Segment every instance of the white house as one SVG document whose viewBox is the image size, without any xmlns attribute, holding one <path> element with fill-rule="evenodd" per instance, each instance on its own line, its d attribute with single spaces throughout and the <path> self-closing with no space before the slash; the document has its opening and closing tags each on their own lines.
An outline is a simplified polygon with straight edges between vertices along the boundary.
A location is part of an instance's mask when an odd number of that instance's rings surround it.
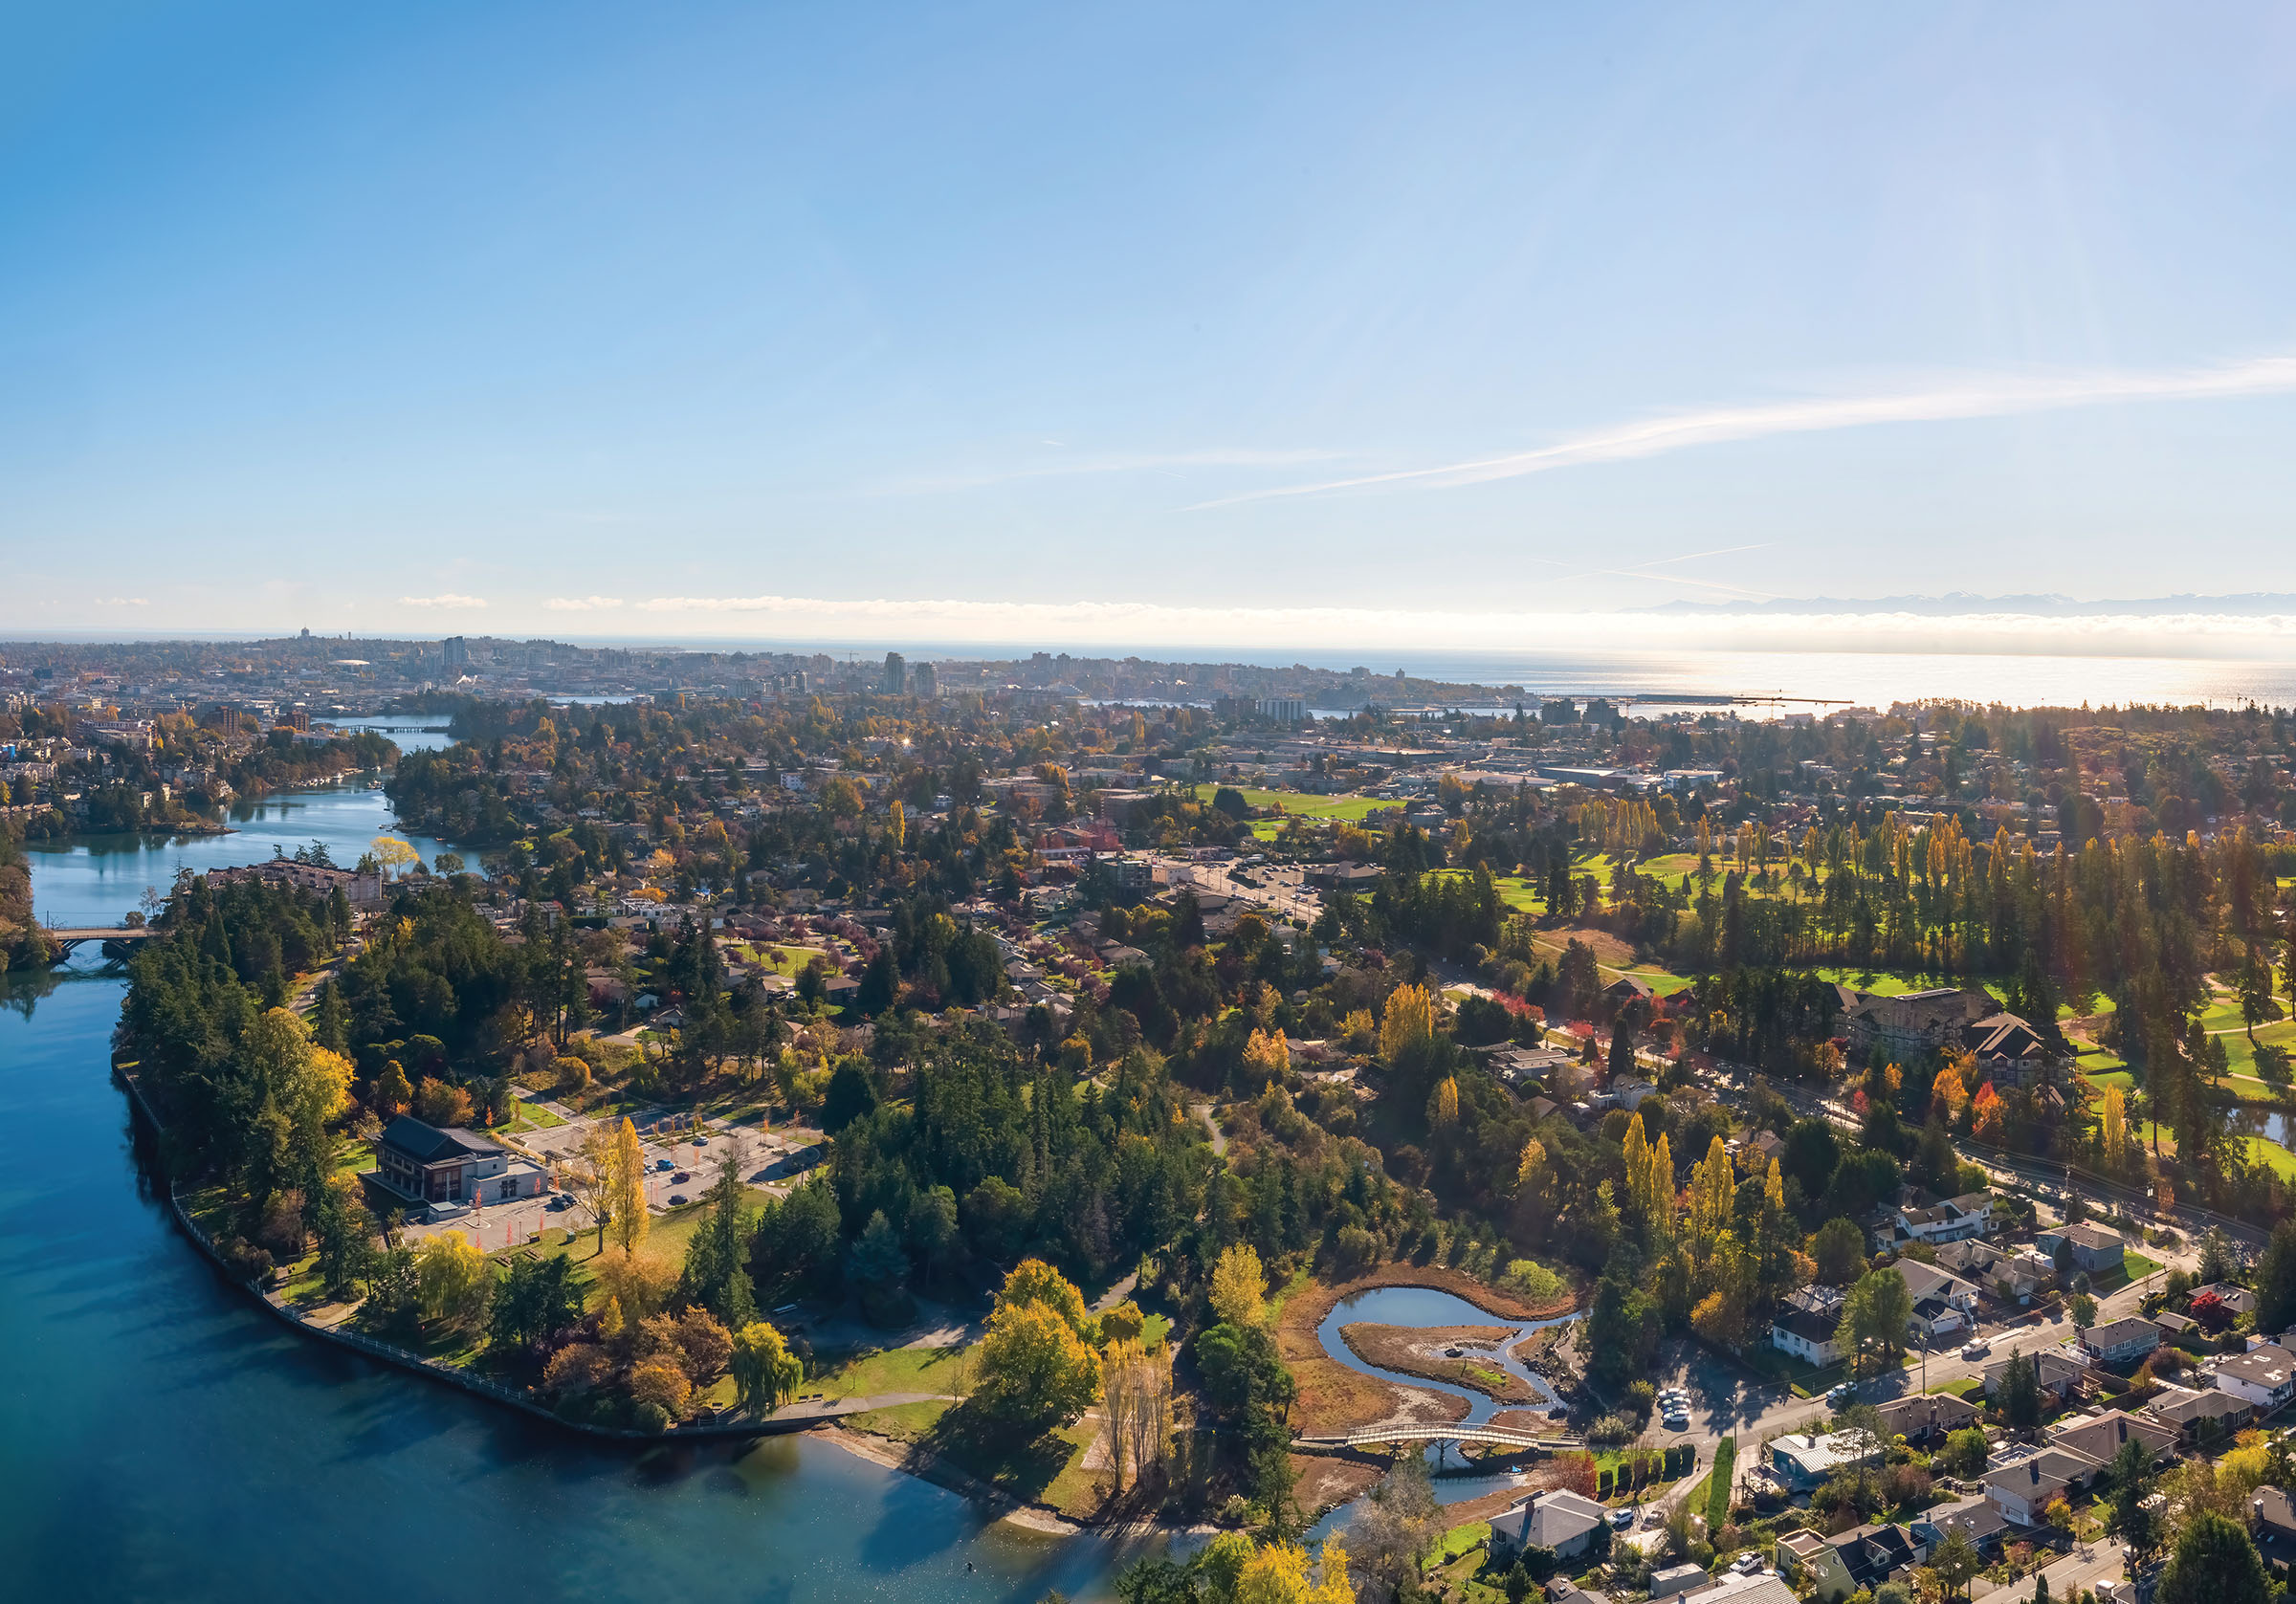
<svg viewBox="0 0 2296 1604">
<path fill-rule="evenodd" d="M 2296 1353 L 2274 1342 L 2253 1348 L 2246 1352 L 2219 1360 L 2214 1371 L 2216 1387 L 2255 1406 L 2260 1414 L 2269 1414 L 2296 1398 Z"/>
<path fill-rule="evenodd" d="M 1843 1357 L 1845 1348 L 1834 1337 L 1839 1320 L 1805 1309 L 1783 1308 L 1773 1318 L 1772 1346 L 1821 1369 Z"/>
</svg>

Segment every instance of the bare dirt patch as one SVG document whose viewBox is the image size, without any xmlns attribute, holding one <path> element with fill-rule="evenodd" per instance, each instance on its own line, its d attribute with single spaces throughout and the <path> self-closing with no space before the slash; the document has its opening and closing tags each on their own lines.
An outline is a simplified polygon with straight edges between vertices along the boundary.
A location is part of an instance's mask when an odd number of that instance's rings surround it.
<svg viewBox="0 0 2296 1604">
<path fill-rule="evenodd" d="M 1514 1332 L 1514 1327 L 1476 1326 L 1420 1328 L 1359 1322 L 1340 1328 L 1343 1340 L 1359 1357 L 1381 1368 L 1468 1388 L 1503 1403 L 1529 1403 L 1538 1396 L 1527 1383 L 1498 1367 L 1496 1350 Z"/>
<path fill-rule="evenodd" d="M 1294 1455 L 1290 1458 L 1295 1480 L 1293 1496 L 1300 1507 L 1314 1517 L 1333 1507 L 1355 1500 L 1379 1483 L 1383 1473 L 1378 1466 L 1353 1460 L 1322 1455 Z"/>
</svg>

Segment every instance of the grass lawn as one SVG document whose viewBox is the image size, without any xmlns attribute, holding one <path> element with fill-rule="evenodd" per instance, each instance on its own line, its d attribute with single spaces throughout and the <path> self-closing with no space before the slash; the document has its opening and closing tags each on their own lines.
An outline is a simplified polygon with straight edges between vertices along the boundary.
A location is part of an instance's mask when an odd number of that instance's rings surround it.
<svg viewBox="0 0 2296 1604">
<path fill-rule="evenodd" d="M 829 1400 L 899 1393 L 956 1391 L 961 1367 L 955 1362 L 960 1350 L 934 1348 L 903 1348 L 878 1351 L 844 1358 L 824 1355 L 828 1367 L 820 1374 L 809 1374 L 799 1390 L 803 1394 L 820 1393 Z"/>
<path fill-rule="evenodd" d="M 1490 1539 L 1491 1528 L 1489 1521 L 1476 1521 L 1454 1527 L 1446 1532 L 1429 1557 L 1429 1563 L 1440 1565 L 1446 1564 L 1468 1553 Z"/>
<path fill-rule="evenodd" d="M 2085 1062 L 2079 1067 L 2080 1071 L 2088 1081 L 2101 1089 L 2107 1087 L 2119 1087 L 2125 1093 L 2134 1088 L 2134 1078 L 2132 1072 L 2124 1067 L 2094 1069 L 2087 1068 Z"/>
<path fill-rule="evenodd" d="M 1950 1394 L 1966 1398 L 1982 1392 L 1983 1382 L 1981 1377 L 1973 1376 L 1940 1384 L 1928 1390 L 1932 1394 Z"/>
<path fill-rule="evenodd" d="M 935 1399 L 866 1412 L 848 1417 L 846 1423 L 855 1429 L 908 1442 L 917 1441 L 930 1435 L 952 1405 L 946 1399 Z"/>
<path fill-rule="evenodd" d="M 1285 813 L 1309 819 L 1333 820 L 1359 823 L 1373 811 L 1405 806 L 1401 801 L 1344 795 L 1325 796 L 1246 787 L 1230 787 L 1239 790 L 1248 806 L 1281 808 Z M 1197 801 L 1209 804 L 1220 786 L 1204 782 L 1194 789 Z M 1281 821 L 1267 822 L 1280 825 Z"/>
<path fill-rule="evenodd" d="M 2281 1145 L 2262 1135 L 2252 1135 L 2246 1138 L 2251 1162 L 2264 1165 L 2284 1179 L 2296 1179 L 2296 1155 Z"/>
</svg>

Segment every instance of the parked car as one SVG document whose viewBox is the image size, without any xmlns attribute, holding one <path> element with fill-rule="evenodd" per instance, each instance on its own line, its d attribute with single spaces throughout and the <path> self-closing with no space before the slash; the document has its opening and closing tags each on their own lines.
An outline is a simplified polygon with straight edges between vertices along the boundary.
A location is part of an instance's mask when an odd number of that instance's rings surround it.
<svg viewBox="0 0 2296 1604">
<path fill-rule="evenodd" d="M 1977 1338 L 1971 1341 L 1960 1350 L 1960 1356 L 1966 1359 L 1976 1359 L 1987 1355 L 1990 1351 L 1989 1341 L 1981 1338 Z"/>
<path fill-rule="evenodd" d="M 672 1177 L 673 1184 L 685 1184 L 692 1179 L 691 1173 L 682 1170 L 673 1174 Z"/>
<path fill-rule="evenodd" d="M 573 1198 L 567 1194 L 561 1193 L 553 1196 L 545 1205 L 546 1210 L 553 1212 L 562 1211 L 573 1206 Z"/>
<path fill-rule="evenodd" d="M 1689 1427 L 1689 1418 L 1687 1413 L 1677 1410 L 1663 1416 L 1663 1422 L 1667 1429 L 1675 1431 L 1687 1431 Z"/>
<path fill-rule="evenodd" d="M 689 1200 L 683 1194 L 673 1194 L 667 1199 L 671 1207 L 684 1206 Z"/>
<path fill-rule="evenodd" d="M 653 1168 L 658 1172 L 668 1172 L 673 1169 L 673 1161 L 666 1158 L 655 1161 Z"/>
<path fill-rule="evenodd" d="M 1611 1524 L 1616 1529 L 1623 1530 L 1631 1528 L 1635 1518 L 1634 1511 L 1629 1508 L 1619 1508 L 1610 1511 L 1609 1518 Z"/>
<path fill-rule="evenodd" d="M 1829 1390 L 1825 1396 L 1825 1402 L 1829 1405 L 1838 1407 L 1854 1399 L 1858 1394 L 1853 1383 L 1843 1382 Z"/>
</svg>

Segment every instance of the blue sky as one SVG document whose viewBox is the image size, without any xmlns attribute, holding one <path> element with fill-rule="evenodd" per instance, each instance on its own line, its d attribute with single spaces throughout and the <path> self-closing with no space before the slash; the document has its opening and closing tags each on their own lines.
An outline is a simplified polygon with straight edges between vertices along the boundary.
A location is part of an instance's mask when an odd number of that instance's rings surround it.
<svg viewBox="0 0 2296 1604">
<path fill-rule="evenodd" d="M 1380 614 L 1398 634 L 1444 630 L 1446 616 L 1581 615 L 1686 598 L 2050 590 L 2088 597 L 2296 588 L 2284 557 L 2296 487 L 2296 11 L 2214 7 L 15 7 L 0 36 L 0 628 L 275 628 L 957 637 L 1356 637 Z"/>
</svg>

